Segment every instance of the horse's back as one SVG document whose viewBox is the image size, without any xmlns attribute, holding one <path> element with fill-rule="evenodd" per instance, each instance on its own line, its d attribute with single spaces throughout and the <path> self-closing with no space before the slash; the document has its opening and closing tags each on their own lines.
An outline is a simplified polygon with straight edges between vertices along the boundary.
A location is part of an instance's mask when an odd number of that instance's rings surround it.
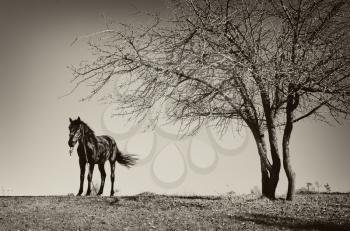
<svg viewBox="0 0 350 231">
<path fill-rule="evenodd" d="M 116 143 L 113 137 L 107 135 L 104 135 L 100 136 L 96 136 L 98 145 L 99 154 L 103 156 L 104 161 L 105 161 L 114 157 L 115 155 Z"/>
<path fill-rule="evenodd" d="M 116 143 L 113 137 L 106 135 L 102 135 L 100 136 L 96 136 L 98 142 L 106 143 L 106 142 L 110 145 L 115 145 Z"/>
</svg>

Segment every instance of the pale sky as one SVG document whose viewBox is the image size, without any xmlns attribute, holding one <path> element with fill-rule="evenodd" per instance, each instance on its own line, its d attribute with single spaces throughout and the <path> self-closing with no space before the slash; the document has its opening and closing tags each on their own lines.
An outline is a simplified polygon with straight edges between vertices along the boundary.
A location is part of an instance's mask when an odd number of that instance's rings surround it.
<svg viewBox="0 0 350 231">
<path fill-rule="evenodd" d="M 59 1 L 25 1 L 6 4 L 4 0 L 1 7 L 0 18 L 1 37 L 0 44 L 0 107 L 0 193 L 15 195 L 40 195 L 77 193 L 79 184 L 79 167 L 76 151 L 70 158 L 67 146 L 69 117 L 75 118 L 79 115 L 98 135 L 107 134 L 114 136 L 121 150 L 138 154 L 142 160 L 139 165 L 130 169 L 117 165 L 116 172 L 116 186 L 120 195 L 140 193 L 146 191 L 161 193 L 192 194 L 220 194 L 230 191 L 247 194 L 255 185 L 260 186 L 260 169 L 258 155 L 253 139 L 249 135 L 246 147 L 235 152 L 222 153 L 220 148 L 235 149 L 243 145 L 245 134 L 241 136 L 228 134 L 221 141 L 216 138 L 210 140 L 207 135 L 208 131 L 204 130 L 197 136 L 181 141 L 175 141 L 160 131 L 152 131 L 144 132 L 136 130 L 128 135 L 124 135 L 132 125 L 122 118 L 110 117 L 114 105 L 102 105 L 96 98 L 89 102 L 79 102 L 80 97 L 84 95 L 84 88 L 72 95 L 61 99 L 58 98 L 69 91 L 73 86 L 70 82 L 72 76 L 67 67 L 87 58 L 89 53 L 83 43 L 69 46 L 76 36 L 88 34 L 105 28 L 102 13 L 117 21 L 123 18 L 120 4 L 89 4 L 81 2 L 72 3 Z M 322 184 L 329 183 L 334 191 L 350 191 L 349 169 L 350 159 L 350 124 L 329 126 L 325 124 L 308 120 L 296 125 L 291 142 L 292 163 L 297 176 L 297 188 L 302 187 L 308 182 L 318 181 Z M 284 193 L 286 189 L 286 178 L 282 168 L 278 193 Z M 104 192 L 107 196 L 110 189 L 109 174 L 109 164 L 106 164 L 107 178 Z M 99 182 L 99 172 L 95 167 L 94 182 Z M 175 130 L 167 126 L 164 131 L 171 132 Z M 155 4 L 147 4 L 152 8 L 162 6 Z M 108 89 L 114 88 L 112 83 Z"/>
</svg>

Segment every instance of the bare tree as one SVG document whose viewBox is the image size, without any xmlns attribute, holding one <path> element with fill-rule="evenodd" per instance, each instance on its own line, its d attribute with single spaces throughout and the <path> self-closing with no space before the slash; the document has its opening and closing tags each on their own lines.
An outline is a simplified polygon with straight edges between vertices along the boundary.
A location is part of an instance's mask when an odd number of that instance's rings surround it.
<svg viewBox="0 0 350 231">
<path fill-rule="evenodd" d="M 319 182 L 317 181 L 316 180 L 314 184 L 317 189 L 318 194 L 320 191 L 320 186 L 321 186 Z"/>
<path fill-rule="evenodd" d="M 311 191 L 312 184 L 313 183 L 310 182 L 306 183 L 308 193 L 309 192 Z"/>
<path fill-rule="evenodd" d="M 181 123 L 181 130 L 193 135 L 200 127 L 207 125 L 216 127 L 225 131 L 232 120 L 237 120 L 250 129 L 256 142 L 261 165 L 262 183 L 262 194 L 271 199 L 275 198 L 275 192 L 279 179 L 281 161 L 277 129 L 283 129 L 282 150 L 283 164 L 288 180 L 287 199 L 292 201 L 295 189 L 295 174 L 291 167 L 289 145 L 294 123 L 311 116 L 317 119 L 327 120 L 327 113 L 337 120 L 342 116 L 347 117 L 349 110 L 349 11 L 349 2 L 344 0 L 255 0 L 177 1 L 169 2 L 172 13 L 168 19 L 163 19 L 157 14 L 149 14 L 149 23 L 143 18 L 143 24 L 120 24 L 89 36 L 89 44 L 97 58 L 89 64 L 84 63 L 77 67 L 72 67 L 76 87 L 85 83 L 92 85 L 91 93 L 86 99 L 93 97 L 109 82 L 116 80 L 124 95 L 114 98 L 112 102 L 118 105 L 118 114 L 128 116 L 136 121 L 147 121 L 151 125 L 155 125 L 164 114 L 168 120 Z M 265 142 L 269 142 L 269 151 Z"/>
</svg>

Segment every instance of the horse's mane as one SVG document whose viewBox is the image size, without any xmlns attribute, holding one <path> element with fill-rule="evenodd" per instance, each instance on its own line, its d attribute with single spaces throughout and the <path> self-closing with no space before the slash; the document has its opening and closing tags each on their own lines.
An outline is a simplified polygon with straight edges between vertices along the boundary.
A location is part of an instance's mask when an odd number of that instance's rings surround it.
<svg viewBox="0 0 350 231">
<path fill-rule="evenodd" d="M 84 130 L 86 134 L 90 134 L 95 135 L 94 132 L 85 122 L 81 121 L 81 123 L 84 127 Z"/>
<path fill-rule="evenodd" d="M 81 121 L 81 123 L 84 127 L 84 129 L 85 135 L 89 137 L 90 138 L 92 138 L 96 146 L 97 144 L 97 140 L 96 136 L 94 132 L 85 122 Z"/>
</svg>

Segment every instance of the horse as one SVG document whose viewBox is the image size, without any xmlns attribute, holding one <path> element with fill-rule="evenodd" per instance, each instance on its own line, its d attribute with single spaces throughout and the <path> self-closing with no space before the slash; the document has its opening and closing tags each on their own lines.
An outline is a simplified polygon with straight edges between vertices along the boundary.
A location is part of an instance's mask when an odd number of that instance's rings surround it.
<svg viewBox="0 0 350 231">
<path fill-rule="evenodd" d="M 97 195 L 102 195 L 103 192 L 106 174 L 104 167 L 106 161 L 109 160 L 111 172 L 110 178 L 111 180 L 111 189 L 110 196 L 114 195 L 115 164 L 117 162 L 122 165 L 129 168 L 136 164 L 137 158 L 131 154 L 123 154 L 118 148 L 114 138 L 106 135 L 96 136 L 93 130 L 84 122 L 79 117 L 75 120 L 69 119 L 70 123 L 69 128 L 69 139 L 68 144 L 70 148 L 70 156 L 74 147 L 78 141 L 77 153 L 79 157 L 80 175 L 80 187 L 77 196 L 81 196 L 83 190 L 86 164 L 88 164 L 89 170 L 87 178 L 88 182 L 88 186 L 86 194 L 88 197 L 91 193 L 91 183 L 95 164 L 97 164 L 101 175 L 101 184 Z"/>
</svg>

